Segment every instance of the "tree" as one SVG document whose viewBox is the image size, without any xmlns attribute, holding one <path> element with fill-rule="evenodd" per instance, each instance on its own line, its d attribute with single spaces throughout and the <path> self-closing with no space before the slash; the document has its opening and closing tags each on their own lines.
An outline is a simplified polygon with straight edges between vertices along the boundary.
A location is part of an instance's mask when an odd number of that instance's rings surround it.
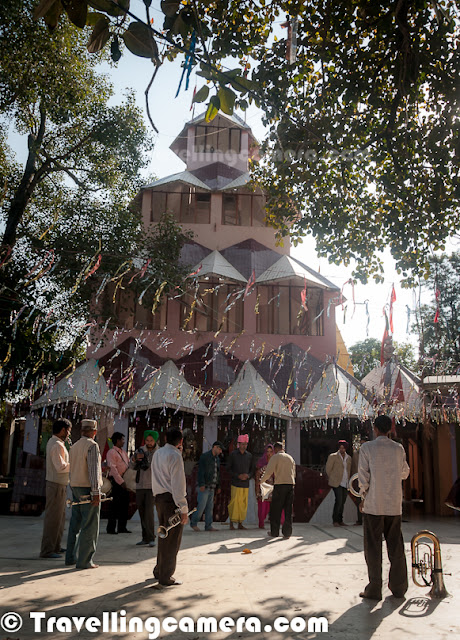
<svg viewBox="0 0 460 640">
<path fill-rule="evenodd" d="M 455 232 L 459 202 L 458 97 L 459 58 L 456 51 L 459 22 L 459 10 L 451 0 L 395 0 L 391 3 L 362 0 L 308 0 L 301 2 L 250 0 L 160 2 L 164 17 L 163 33 L 150 26 L 150 0 L 144 0 L 146 17 L 131 14 L 128 0 L 76 0 L 68 4 L 57 0 L 41 0 L 36 13 L 53 26 L 63 8 L 77 27 L 97 19 L 89 7 L 100 12 L 87 46 L 95 51 L 110 43 L 113 57 L 118 60 L 121 40 L 132 53 L 151 58 L 157 66 L 185 52 L 187 69 L 197 65 L 206 82 L 196 95 L 194 101 L 208 101 L 207 118 L 212 120 L 219 108 L 228 114 L 252 101 L 262 106 L 269 134 L 264 146 L 265 158 L 253 171 L 253 177 L 268 193 L 268 220 L 283 234 L 290 233 L 296 243 L 308 232 L 315 236 L 319 253 L 335 263 L 357 261 L 355 275 L 365 282 L 370 275 L 379 281 L 383 267 L 379 251 L 388 246 L 407 285 L 413 284 L 415 275 L 427 275 L 430 251 L 442 249 L 447 238 Z M 279 17 L 289 13 L 288 44 L 276 30 Z M 230 57 L 239 58 L 239 67 L 227 71 L 222 62 Z M 166 45 L 161 55 L 158 44 Z"/>
<path fill-rule="evenodd" d="M 130 278 L 153 292 L 165 280 L 164 292 L 181 281 L 184 269 L 177 264 L 178 253 L 187 235 L 167 216 L 150 235 L 143 228 L 136 195 L 140 185 L 140 171 L 145 165 L 151 144 L 139 110 L 129 95 L 121 106 L 109 104 L 113 87 L 94 69 L 97 59 L 84 53 L 81 34 L 62 22 L 50 37 L 45 25 L 37 25 L 32 19 L 32 3 L 27 0 L 9 1 L 0 6 L 1 37 L 0 42 L 0 116 L 4 123 L 12 122 L 28 147 L 25 167 L 16 163 L 4 137 L 0 135 L 0 176 L 3 188 L 0 214 L 5 226 L 0 262 L 0 392 L 34 389 L 48 373 L 64 370 L 82 356 L 89 329 L 94 322 L 89 301 L 113 282 L 117 292 L 122 291 Z M 144 270 L 139 267 L 149 261 Z"/>
<path fill-rule="evenodd" d="M 432 303 L 420 307 L 416 314 L 416 321 L 412 328 L 413 333 L 418 334 L 420 342 L 420 365 L 424 376 L 433 374 L 444 375 L 451 375 L 457 372 L 460 365 L 460 252 L 454 252 L 451 256 L 445 255 L 430 258 L 431 268 L 431 274 L 426 284 L 426 288 L 432 291 Z"/>
<path fill-rule="evenodd" d="M 361 380 L 376 367 L 380 366 L 381 342 L 374 338 L 367 338 L 366 340 L 357 342 L 351 347 L 349 351 L 355 376 Z M 394 352 L 398 361 L 412 371 L 416 372 L 416 360 L 412 345 L 408 343 L 399 343 L 393 342 Z"/>
</svg>

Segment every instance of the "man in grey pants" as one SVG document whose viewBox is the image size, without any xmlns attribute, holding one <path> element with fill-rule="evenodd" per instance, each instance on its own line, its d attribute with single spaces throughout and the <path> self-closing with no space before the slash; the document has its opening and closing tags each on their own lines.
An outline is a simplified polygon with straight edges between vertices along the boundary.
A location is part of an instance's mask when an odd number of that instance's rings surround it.
<svg viewBox="0 0 460 640">
<path fill-rule="evenodd" d="M 66 491 L 69 480 L 69 455 L 65 446 L 65 441 L 69 437 L 72 427 L 70 420 L 62 418 L 55 421 L 53 425 L 53 435 L 48 441 L 46 449 L 46 504 L 40 558 L 61 558 L 61 541 L 65 524 L 65 511 Z"/>
<path fill-rule="evenodd" d="M 137 470 L 136 479 L 136 501 L 141 521 L 142 533 L 142 540 L 136 543 L 137 546 L 147 545 L 151 547 L 155 546 L 154 500 L 152 489 L 151 464 L 155 453 L 157 449 L 157 443 L 159 436 L 158 432 L 153 430 L 146 430 L 144 433 L 144 444 L 133 456 L 130 463 L 130 467 Z"/>
</svg>

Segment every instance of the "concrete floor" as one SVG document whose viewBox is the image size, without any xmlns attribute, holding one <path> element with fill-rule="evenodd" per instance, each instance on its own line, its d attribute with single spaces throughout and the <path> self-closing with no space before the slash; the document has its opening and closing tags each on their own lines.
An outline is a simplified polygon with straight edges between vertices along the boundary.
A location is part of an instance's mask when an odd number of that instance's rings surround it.
<svg viewBox="0 0 460 640">
<path fill-rule="evenodd" d="M 23 617 L 23 627 L 14 632 L 14 619 L 6 617 L 3 621 L 8 631 L 0 631 L 0 640 L 20 640 L 41 635 L 48 638 L 149 638 L 148 630 L 128 632 L 77 631 L 46 631 L 46 622 L 51 617 L 96 616 L 103 620 L 102 612 L 125 611 L 127 620 L 138 615 L 141 619 L 190 616 L 195 622 L 200 616 L 229 617 L 255 616 L 260 619 L 262 631 L 252 633 L 247 630 L 204 632 L 193 630 L 161 632 L 160 637 L 194 640 L 201 638 L 324 638 L 346 640 L 405 638 L 433 640 L 458 637 L 460 633 L 460 518 L 422 519 L 402 524 L 410 567 L 410 537 L 422 528 L 432 530 L 440 538 L 444 572 L 446 586 L 452 597 L 442 600 L 432 600 L 428 595 L 429 588 L 418 588 L 411 581 L 406 601 L 395 600 L 385 587 L 382 602 L 364 601 L 358 595 L 367 582 L 362 527 L 355 526 L 336 528 L 322 524 L 295 524 L 293 535 L 289 540 L 267 538 L 266 533 L 256 528 L 231 532 L 227 525 L 215 524 L 219 532 L 194 532 L 186 525 L 175 578 L 183 580 L 183 585 L 160 590 L 155 588 L 152 573 L 156 549 L 134 546 L 140 538 L 140 523 L 129 522 L 130 535 L 107 536 L 103 520 L 95 562 L 100 564 L 99 569 L 80 571 L 64 566 L 63 560 L 38 559 L 43 522 L 41 518 L 4 516 L 0 518 L 0 621 L 6 612 L 17 612 Z M 280 616 L 307 618 L 324 616 L 328 622 L 328 631 L 269 631 L 264 628 Z M 41 634 L 35 631 L 29 613 L 47 612 Z M 387 576 L 388 566 L 385 556 L 384 571 Z"/>
</svg>

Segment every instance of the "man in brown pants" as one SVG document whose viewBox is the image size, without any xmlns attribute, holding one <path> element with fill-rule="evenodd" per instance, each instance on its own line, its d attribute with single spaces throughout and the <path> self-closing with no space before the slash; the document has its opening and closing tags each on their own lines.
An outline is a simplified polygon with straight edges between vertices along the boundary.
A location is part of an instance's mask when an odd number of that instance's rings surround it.
<svg viewBox="0 0 460 640">
<path fill-rule="evenodd" d="M 47 558 L 61 558 L 61 541 L 65 524 L 65 511 L 66 491 L 69 480 L 69 455 L 64 443 L 70 434 L 72 427 L 70 420 L 62 418 L 55 421 L 53 425 L 53 435 L 48 441 L 46 449 L 46 504 L 42 539 L 40 557 Z"/>
<path fill-rule="evenodd" d="M 173 575 L 176 567 L 177 554 L 181 543 L 183 527 L 188 521 L 188 508 L 186 496 L 186 480 L 181 450 L 183 437 L 179 429 L 173 428 L 166 433 L 167 443 L 156 452 L 151 464 L 152 474 L 152 491 L 154 495 L 160 526 L 167 527 L 169 518 L 179 509 L 181 514 L 180 525 L 170 529 L 166 538 L 158 537 L 157 563 L 153 571 L 154 577 L 158 579 L 160 585 L 165 586 L 181 585 L 181 582 L 176 580 Z"/>
</svg>

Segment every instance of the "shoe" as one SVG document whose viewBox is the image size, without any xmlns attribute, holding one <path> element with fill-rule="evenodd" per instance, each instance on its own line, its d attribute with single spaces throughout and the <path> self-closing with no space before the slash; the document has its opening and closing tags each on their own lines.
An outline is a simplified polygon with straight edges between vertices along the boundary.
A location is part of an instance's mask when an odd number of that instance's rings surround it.
<svg viewBox="0 0 460 640">
<path fill-rule="evenodd" d="M 115 531 L 111 531 L 107 530 L 106 533 L 111 535 L 115 535 L 119 532 Z"/>
<path fill-rule="evenodd" d="M 272 534 L 271 531 L 267 531 L 267 536 L 270 537 L 278 537 L 278 535 Z"/>
<path fill-rule="evenodd" d="M 46 554 L 45 554 L 39 557 L 51 559 L 55 559 L 62 558 L 62 555 L 58 553 L 53 552 Z"/>
<path fill-rule="evenodd" d="M 340 523 L 336 522 L 334 522 L 333 525 L 335 527 L 340 527 Z"/>
<path fill-rule="evenodd" d="M 354 526 L 362 526 L 362 522 L 356 521 L 354 524 Z"/>
<path fill-rule="evenodd" d="M 265 526 L 260 526 L 259 524 L 259 529 L 261 529 L 265 530 Z"/>
<path fill-rule="evenodd" d="M 337 523 L 340 525 L 338 526 L 342 526 L 346 527 L 349 526 L 349 525 L 343 522 Z"/>
<path fill-rule="evenodd" d="M 144 546 L 150 544 L 146 541 L 142 540 L 137 543 L 136 542 L 136 546 Z"/>
<path fill-rule="evenodd" d="M 283 536 L 283 539 L 287 540 L 290 539 L 290 536 Z"/>
<path fill-rule="evenodd" d="M 364 598 L 378 601 L 382 599 L 382 595 L 375 594 L 371 594 L 365 591 L 364 591 L 359 594 L 360 598 Z"/>
<path fill-rule="evenodd" d="M 66 552 L 66 548 L 60 548 L 58 553 L 64 553 Z"/>
<path fill-rule="evenodd" d="M 76 562 L 77 561 L 69 562 L 65 561 L 65 566 L 75 566 Z"/>
<path fill-rule="evenodd" d="M 199 532 L 200 530 L 198 526 L 196 526 L 190 525 L 192 530 L 196 532 Z"/>
<path fill-rule="evenodd" d="M 219 530 L 213 527 L 208 528 L 210 529 L 205 529 L 205 531 L 215 532 Z"/>
<path fill-rule="evenodd" d="M 151 548 L 156 546 L 156 543 L 154 539 L 152 542 L 151 540 L 148 544 L 149 547 Z"/>
<path fill-rule="evenodd" d="M 126 529 L 122 530 L 118 530 L 118 533 L 124 533 L 128 534 L 132 533 L 132 532 Z"/>
<path fill-rule="evenodd" d="M 245 528 L 242 523 L 238 523 L 238 529 L 241 530 L 246 530 L 246 526 Z"/>
<path fill-rule="evenodd" d="M 176 579 L 171 579 L 171 580 L 165 583 L 159 583 L 163 586 L 178 586 L 183 584 L 182 581 L 174 580 Z"/>
<path fill-rule="evenodd" d="M 230 521 L 230 530 L 235 530 L 235 528 L 232 521 L 231 523 Z"/>
</svg>

